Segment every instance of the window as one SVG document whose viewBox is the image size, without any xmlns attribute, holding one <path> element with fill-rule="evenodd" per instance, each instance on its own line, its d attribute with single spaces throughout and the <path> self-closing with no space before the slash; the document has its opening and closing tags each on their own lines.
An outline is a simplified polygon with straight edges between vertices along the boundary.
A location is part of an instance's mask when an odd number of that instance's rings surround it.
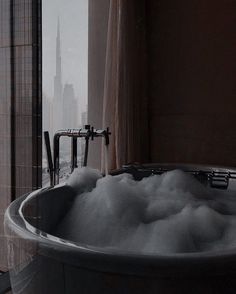
<svg viewBox="0 0 236 294">
<path fill-rule="evenodd" d="M 43 130 L 50 132 L 51 142 L 54 133 L 58 130 L 72 128 L 81 128 L 87 121 L 87 85 L 88 51 L 88 0 L 74 0 L 70 1 L 58 0 L 53 0 L 49 1 L 43 0 L 43 24 L 42 28 L 43 34 Z M 68 137 L 61 139 L 60 159 L 61 169 L 61 176 L 69 172 L 70 162 L 70 143 Z M 43 185 L 47 185 L 49 181 L 47 170 L 47 163 L 45 149 L 43 145 Z M 78 160 L 82 160 L 82 149 L 78 147 Z"/>
</svg>

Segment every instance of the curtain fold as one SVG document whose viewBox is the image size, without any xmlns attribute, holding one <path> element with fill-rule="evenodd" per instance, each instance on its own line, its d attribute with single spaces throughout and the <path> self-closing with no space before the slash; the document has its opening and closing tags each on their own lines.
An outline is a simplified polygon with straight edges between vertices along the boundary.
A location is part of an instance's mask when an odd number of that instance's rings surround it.
<svg viewBox="0 0 236 294">
<path fill-rule="evenodd" d="M 112 132 L 108 158 L 109 166 L 109 170 L 119 168 L 124 164 L 132 162 L 138 162 L 143 163 L 148 161 L 148 146 L 149 148 L 148 123 L 147 78 L 146 59 L 145 10 L 145 0 L 111 0 L 109 14 L 107 44 L 104 87 L 103 108 L 103 127 L 109 126 Z M 105 157 L 103 152 L 103 167 L 104 169 Z"/>
</svg>

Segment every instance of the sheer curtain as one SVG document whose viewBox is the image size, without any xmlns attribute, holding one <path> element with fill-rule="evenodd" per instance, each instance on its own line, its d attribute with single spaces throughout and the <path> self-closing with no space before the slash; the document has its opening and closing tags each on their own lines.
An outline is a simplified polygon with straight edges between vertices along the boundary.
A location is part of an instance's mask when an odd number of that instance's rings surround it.
<svg viewBox="0 0 236 294">
<path fill-rule="evenodd" d="M 109 126 L 112 134 L 109 149 L 109 170 L 120 168 L 123 164 L 133 162 L 139 162 L 143 163 L 148 161 L 148 114 L 146 70 L 146 47 L 145 24 L 145 0 L 111 0 L 110 3 L 108 27 L 107 43 L 104 86 L 103 109 L 103 127 Z M 105 159 L 103 155 L 103 168 Z"/>
</svg>

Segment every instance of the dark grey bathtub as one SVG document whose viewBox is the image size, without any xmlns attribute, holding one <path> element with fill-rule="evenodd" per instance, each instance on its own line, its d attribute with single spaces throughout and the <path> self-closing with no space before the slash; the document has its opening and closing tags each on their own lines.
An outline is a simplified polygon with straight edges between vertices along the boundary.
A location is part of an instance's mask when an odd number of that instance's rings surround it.
<svg viewBox="0 0 236 294">
<path fill-rule="evenodd" d="M 161 255 L 140 255 L 132 253 L 81 245 L 51 235 L 52 231 L 71 206 L 75 195 L 74 190 L 67 185 L 63 184 L 52 188 L 39 190 L 24 196 L 13 202 L 8 209 L 5 216 L 5 228 L 8 235 L 9 263 L 13 293 L 34 294 L 85 293 L 83 294 L 98 293 L 104 294 L 147 293 L 169 294 L 176 293 L 200 294 L 221 293 L 236 293 L 236 249 L 231 251 Z M 214 171 L 218 174 L 222 172 L 223 177 L 219 187 L 224 189 L 224 174 L 228 181 L 229 189 L 235 189 L 234 179 L 226 175 L 234 175 L 235 170 L 212 167 L 181 165 L 150 165 L 139 167 L 128 167 L 113 173 L 129 172 L 139 179 L 152 173 L 167 169 L 181 168 L 187 171 L 196 172 L 196 176 L 207 185 L 209 178 L 204 178 L 203 173 L 197 171 Z"/>
</svg>

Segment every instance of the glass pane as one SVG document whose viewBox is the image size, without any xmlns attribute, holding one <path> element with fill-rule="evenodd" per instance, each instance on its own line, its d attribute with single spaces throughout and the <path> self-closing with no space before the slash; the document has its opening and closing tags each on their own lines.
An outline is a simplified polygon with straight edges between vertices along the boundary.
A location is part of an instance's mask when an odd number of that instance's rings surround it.
<svg viewBox="0 0 236 294">
<path fill-rule="evenodd" d="M 87 85 L 88 51 L 88 0 L 74 0 L 70 1 L 58 0 L 54 0 L 48 1 L 44 0 L 43 3 L 42 25 L 43 35 L 43 131 L 49 131 L 52 144 L 53 134 L 58 130 L 72 128 L 80 128 L 87 122 Z M 70 171 L 70 142 L 69 138 L 62 138 L 60 146 L 60 155 L 61 177 Z M 43 186 L 47 185 L 49 181 L 49 176 L 47 172 L 47 162 L 45 148 L 43 145 Z M 78 144 L 78 165 L 82 159 L 81 144 Z"/>
</svg>

